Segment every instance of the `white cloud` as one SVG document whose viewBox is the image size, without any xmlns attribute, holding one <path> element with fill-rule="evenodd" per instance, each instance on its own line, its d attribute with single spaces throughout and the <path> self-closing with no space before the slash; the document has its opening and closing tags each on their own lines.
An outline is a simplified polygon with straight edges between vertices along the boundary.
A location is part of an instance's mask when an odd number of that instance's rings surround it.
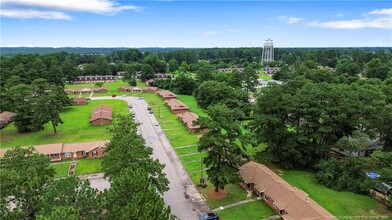
<svg viewBox="0 0 392 220">
<path fill-rule="evenodd" d="M 369 14 L 374 15 L 392 15 L 392 8 L 387 8 L 389 9 L 380 9 L 374 10 L 370 12 L 369 13 Z"/>
<path fill-rule="evenodd" d="M 304 19 L 301 18 L 291 17 L 292 18 L 288 18 L 287 22 L 290 24 L 292 24 L 300 22 L 300 21 Z"/>
<path fill-rule="evenodd" d="M 33 18 L 56 19 L 71 19 L 71 17 L 64 12 L 74 11 L 100 14 L 107 15 L 113 15 L 121 11 L 128 10 L 139 12 L 143 11 L 143 8 L 138 6 L 132 5 L 121 5 L 114 0 L 1 0 L 1 16 L 17 18 Z M 27 15 L 23 15 L 23 13 L 27 13 Z"/>
<path fill-rule="evenodd" d="M 339 17 L 343 17 L 345 15 L 342 13 L 337 13 L 336 16 Z"/>
<path fill-rule="evenodd" d="M 284 16 L 280 16 L 277 18 L 281 21 L 285 22 L 289 24 L 294 24 L 299 22 L 303 20 L 302 18 L 294 17 Z"/>
<path fill-rule="evenodd" d="M 5 9 L 7 10 L 0 10 L 0 16 L 5 17 L 13 18 L 28 19 L 34 18 L 51 19 L 70 20 L 72 20 L 70 16 L 64 13 L 60 12 L 46 11 L 26 10 L 9 10 Z"/>
<path fill-rule="evenodd" d="M 309 23 L 308 26 L 312 26 L 324 28 L 341 29 L 351 29 L 374 28 L 392 28 L 392 8 L 390 9 L 380 9 L 374 10 L 368 13 L 369 16 L 365 16 L 364 18 L 360 19 L 345 20 L 329 21 L 324 22 L 317 20 Z"/>
<path fill-rule="evenodd" d="M 220 32 L 216 30 L 209 30 L 211 31 L 206 31 L 200 34 L 203 35 L 201 36 L 207 37 L 211 36 L 216 35 Z"/>
</svg>

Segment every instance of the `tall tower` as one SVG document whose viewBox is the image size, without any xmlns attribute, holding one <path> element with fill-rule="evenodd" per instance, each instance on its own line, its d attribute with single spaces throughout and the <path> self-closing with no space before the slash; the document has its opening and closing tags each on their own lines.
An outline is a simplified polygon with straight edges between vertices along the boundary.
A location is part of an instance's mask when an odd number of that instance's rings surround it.
<svg viewBox="0 0 392 220">
<path fill-rule="evenodd" d="M 274 60 L 274 55 L 273 40 L 269 39 L 267 39 L 264 44 L 264 47 L 262 53 L 262 63 L 271 62 L 275 61 Z"/>
</svg>

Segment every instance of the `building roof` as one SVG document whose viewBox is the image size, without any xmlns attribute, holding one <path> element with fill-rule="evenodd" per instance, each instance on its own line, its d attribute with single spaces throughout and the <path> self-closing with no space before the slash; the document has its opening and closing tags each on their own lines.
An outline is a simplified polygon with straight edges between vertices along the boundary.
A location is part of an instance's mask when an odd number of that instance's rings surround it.
<svg viewBox="0 0 392 220">
<path fill-rule="evenodd" d="M 74 152 L 83 151 L 88 152 L 94 149 L 101 147 L 106 147 L 106 143 L 110 142 L 106 140 L 103 141 L 84 142 L 76 143 L 74 143 L 64 144 L 62 151 L 63 152 Z"/>
<path fill-rule="evenodd" d="M 102 105 L 93 109 L 90 119 L 90 122 L 94 121 L 98 119 L 103 119 L 112 120 L 112 108 L 108 106 Z"/>
<path fill-rule="evenodd" d="M 88 102 L 87 98 L 83 97 L 76 97 L 78 98 L 73 98 L 73 100 L 71 100 L 75 103 L 87 103 Z"/>
<path fill-rule="evenodd" d="M 191 112 L 185 112 L 178 115 L 178 117 L 184 122 L 188 129 L 196 129 L 201 127 L 198 125 L 192 125 L 193 121 L 197 120 L 200 117 L 196 114 Z"/>
<path fill-rule="evenodd" d="M 173 93 L 169 91 L 165 90 L 161 90 L 156 93 L 164 99 L 171 98 L 176 98 L 176 95 Z"/>
<path fill-rule="evenodd" d="M 0 121 L 4 121 L 3 120 L 7 121 L 11 120 L 15 115 L 16 117 L 16 113 L 7 111 L 4 111 L 0 113 Z"/>
<path fill-rule="evenodd" d="M 69 152 L 85 151 L 88 152 L 99 147 L 106 147 L 106 143 L 110 142 L 107 140 L 102 140 L 100 141 L 87 142 L 73 143 L 67 144 L 59 143 L 53 144 L 37 145 L 33 146 L 36 150 L 39 153 L 47 155 L 53 154 L 57 154 Z M 3 148 L 1 149 L 0 150 L 0 157 L 3 157 L 5 153 L 6 152 L 12 148 Z M 27 149 L 27 146 L 22 147 Z"/>
<path fill-rule="evenodd" d="M 108 89 L 104 87 L 94 88 L 89 88 L 85 87 L 87 88 L 71 88 L 73 89 L 67 88 L 63 90 L 67 92 L 68 91 L 79 92 L 83 91 L 84 92 L 94 92 L 103 90 L 108 91 Z"/>
<path fill-rule="evenodd" d="M 264 193 L 273 200 L 273 205 L 277 207 L 280 210 L 285 210 L 286 214 L 282 215 L 283 218 L 288 220 L 301 219 L 336 219 L 333 215 L 319 205 L 310 198 L 308 196 L 305 192 L 294 187 L 289 184 L 267 167 L 264 165 L 253 162 L 249 162 L 241 167 L 240 168 L 240 174 L 246 183 L 253 183 L 256 190 Z"/>
<path fill-rule="evenodd" d="M 190 108 L 180 101 L 176 99 L 167 99 L 169 100 L 165 100 L 165 102 L 169 107 L 172 110 L 187 110 Z"/>
</svg>

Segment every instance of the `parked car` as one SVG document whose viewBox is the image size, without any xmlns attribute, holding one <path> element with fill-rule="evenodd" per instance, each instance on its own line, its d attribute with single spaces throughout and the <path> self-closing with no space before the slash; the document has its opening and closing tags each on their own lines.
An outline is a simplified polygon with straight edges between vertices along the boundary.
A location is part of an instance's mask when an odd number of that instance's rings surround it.
<svg viewBox="0 0 392 220">
<path fill-rule="evenodd" d="M 150 111 L 151 109 L 151 107 L 147 106 L 147 110 Z"/>
<path fill-rule="evenodd" d="M 122 97 L 126 97 L 128 95 L 124 94 L 123 93 Z"/>
<path fill-rule="evenodd" d="M 159 126 L 159 123 L 158 122 L 154 122 L 155 127 L 156 126 Z"/>
<path fill-rule="evenodd" d="M 153 114 L 153 111 L 151 110 L 150 109 L 149 114 Z"/>
<path fill-rule="evenodd" d="M 129 108 L 132 108 L 132 105 L 128 105 Z"/>
<path fill-rule="evenodd" d="M 117 95 L 116 94 L 112 94 L 112 97 L 116 97 Z"/>
<path fill-rule="evenodd" d="M 131 111 L 130 113 L 131 115 L 135 115 L 135 112 Z"/>
<path fill-rule="evenodd" d="M 205 213 L 201 215 L 199 219 L 200 220 L 219 220 L 219 216 L 218 213 Z"/>
</svg>

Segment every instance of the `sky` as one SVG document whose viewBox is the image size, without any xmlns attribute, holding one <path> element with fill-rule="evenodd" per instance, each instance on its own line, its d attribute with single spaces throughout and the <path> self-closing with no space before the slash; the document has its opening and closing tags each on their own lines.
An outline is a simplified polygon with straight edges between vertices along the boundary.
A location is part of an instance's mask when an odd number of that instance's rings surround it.
<svg viewBox="0 0 392 220">
<path fill-rule="evenodd" d="M 252 1 L 178 1 L 174 0 L 158 1 L 83 0 L 1 0 L 0 10 L 1 22 L 1 47 L 25 46 L 34 47 L 171 47 L 203 48 L 208 47 L 261 47 L 266 39 L 272 38 L 275 47 L 392 47 L 392 1 L 368 0 L 338 0 L 322 1 L 318 0 Z"/>
</svg>

